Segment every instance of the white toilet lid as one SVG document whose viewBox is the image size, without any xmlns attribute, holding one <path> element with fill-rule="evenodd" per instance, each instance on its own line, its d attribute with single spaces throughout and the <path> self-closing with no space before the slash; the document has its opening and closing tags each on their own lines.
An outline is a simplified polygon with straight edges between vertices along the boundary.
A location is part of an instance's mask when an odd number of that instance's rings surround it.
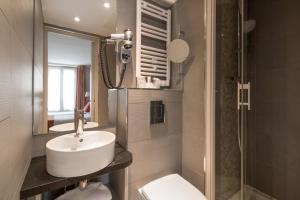
<svg viewBox="0 0 300 200">
<path fill-rule="evenodd" d="M 166 176 L 153 181 L 147 184 L 143 187 L 140 190 L 140 191 L 144 197 L 148 200 L 164 200 L 168 199 L 177 200 L 206 200 L 205 196 L 197 189 L 194 186 L 177 174 L 172 174 L 167 176 Z"/>
</svg>

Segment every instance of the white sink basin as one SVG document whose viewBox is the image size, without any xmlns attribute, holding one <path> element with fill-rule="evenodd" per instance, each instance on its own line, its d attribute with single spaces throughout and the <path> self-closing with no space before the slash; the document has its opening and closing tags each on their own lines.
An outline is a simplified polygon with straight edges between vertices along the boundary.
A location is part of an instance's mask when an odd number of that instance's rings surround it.
<svg viewBox="0 0 300 200">
<path fill-rule="evenodd" d="M 46 146 L 47 168 L 48 173 L 54 176 L 59 177 L 73 177 L 86 175 L 100 170 L 106 167 L 113 161 L 114 155 L 115 136 L 113 133 L 102 131 L 88 131 L 78 138 L 74 138 L 74 133 L 61 136 L 55 138 L 47 142 Z"/>
<path fill-rule="evenodd" d="M 53 126 L 48 129 L 51 131 L 56 132 L 73 131 L 74 131 L 75 127 L 74 129 L 74 124 L 73 122 L 71 123 L 66 123 L 58 125 Z M 99 126 L 100 125 L 96 122 L 86 122 L 88 123 L 84 124 L 84 129 L 86 129 L 95 128 Z"/>
</svg>

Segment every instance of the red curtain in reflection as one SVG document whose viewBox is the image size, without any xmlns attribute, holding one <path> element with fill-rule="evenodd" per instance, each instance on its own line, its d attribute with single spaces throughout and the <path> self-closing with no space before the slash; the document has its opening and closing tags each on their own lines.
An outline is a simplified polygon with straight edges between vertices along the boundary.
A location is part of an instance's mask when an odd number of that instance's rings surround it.
<svg viewBox="0 0 300 200">
<path fill-rule="evenodd" d="M 85 72 L 85 66 L 78 66 L 77 68 L 77 72 L 76 89 L 76 108 L 79 109 L 83 109 L 85 105 L 86 101 L 85 100 L 86 87 Z"/>
</svg>

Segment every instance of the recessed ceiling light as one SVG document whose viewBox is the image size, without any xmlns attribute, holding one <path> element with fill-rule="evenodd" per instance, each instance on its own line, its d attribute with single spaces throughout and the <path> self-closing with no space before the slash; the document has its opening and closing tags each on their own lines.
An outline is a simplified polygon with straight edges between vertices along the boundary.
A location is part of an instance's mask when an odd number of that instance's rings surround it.
<svg viewBox="0 0 300 200">
<path fill-rule="evenodd" d="M 81 21 L 80 20 L 80 18 L 78 17 L 74 17 L 74 20 L 77 22 Z"/>
<path fill-rule="evenodd" d="M 106 2 L 104 4 L 105 9 L 106 8 L 110 8 L 110 3 Z"/>
</svg>

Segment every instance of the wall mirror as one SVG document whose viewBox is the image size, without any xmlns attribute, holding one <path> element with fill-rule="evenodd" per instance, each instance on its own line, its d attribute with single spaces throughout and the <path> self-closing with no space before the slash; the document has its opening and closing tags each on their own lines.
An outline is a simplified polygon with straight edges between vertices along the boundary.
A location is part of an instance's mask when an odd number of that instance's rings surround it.
<svg viewBox="0 0 300 200">
<path fill-rule="evenodd" d="M 34 95 L 34 113 L 33 131 L 34 135 L 61 132 L 74 132 L 75 128 L 75 111 L 79 110 L 83 111 L 85 120 L 84 128 L 88 129 L 106 126 L 111 123 L 109 109 L 108 100 L 109 92 L 103 84 L 100 67 L 99 47 L 101 39 L 106 36 L 116 32 L 116 0 L 91 0 L 87 2 L 82 0 L 35 0 L 35 7 L 41 6 L 41 9 L 35 9 L 35 27 L 43 26 L 43 32 L 38 32 L 35 28 L 34 51 L 33 85 Z M 107 58 L 109 63 L 112 68 L 110 71 L 112 79 L 115 79 L 115 56 L 113 47 L 108 47 L 107 52 Z"/>
</svg>

